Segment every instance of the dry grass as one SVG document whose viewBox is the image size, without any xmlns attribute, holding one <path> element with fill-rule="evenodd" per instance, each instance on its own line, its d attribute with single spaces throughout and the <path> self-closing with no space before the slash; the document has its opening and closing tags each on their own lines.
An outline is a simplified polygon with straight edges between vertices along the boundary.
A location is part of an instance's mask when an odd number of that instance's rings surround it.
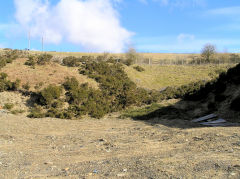
<svg viewBox="0 0 240 179">
<path fill-rule="evenodd" d="M 139 72 L 132 68 L 134 67 L 133 66 L 127 67 L 126 65 L 125 70 L 132 81 L 133 80 L 138 86 L 149 89 L 154 89 L 158 90 L 168 86 L 178 86 L 202 80 L 210 80 L 217 77 L 218 73 L 216 72 L 219 70 L 226 70 L 231 66 L 224 64 L 222 65 L 200 65 L 194 66 L 172 65 L 167 65 L 163 66 L 157 65 L 140 65 L 146 70 L 142 72 Z"/>
<path fill-rule="evenodd" d="M 139 56 L 143 58 L 149 58 L 153 60 L 154 61 L 161 60 L 165 60 L 180 59 L 184 58 L 185 59 L 190 57 L 188 56 L 199 56 L 199 54 L 186 54 L 168 53 L 139 53 Z M 63 57 L 68 56 L 73 56 L 77 57 L 86 56 L 92 56 L 96 57 L 103 54 L 104 53 L 93 53 L 75 52 L 46 52 L 54 56 L 59 56 Z M 120 57 L 118 58 L 125 56 L 125 54 L 123 53 L 110 53 L 108 54 L 115 57 Z M 30 51 L 31 54 L 40 54 L 43 52 L 37 51 Z"/>
<path fill-rule="evenodd" d="M 21 80 L 21 84 L 26 84 L 28 81 L 30 85 L 32 90 L 34 89 L 33 87 L 41 82 L 45 84 L 42 86 L 46 86 L 49 84 L 62 84 L 65 80 L 66 77 L 76 77 L 79 81 L 80 83 L 84 83 L 88 82 L 90 86 L 94 87 L 95 89 L 98 85 L 94 80 L 90 79 L 85 76 L 79 74 L 78 69 L 73 67 L 69 68 L 69 67 L 62 66 L 56 63 L 51 63 L 47 65 L 41 66 L 36 66 L 35 70 L 32 67 L 24 65 L 26 59 L 22 58 L 18 59 L 11 64 L 9 64 L 2 69 L 1 68 L 1 72 L 4 72 L 8 74 L 10 80 L 16 80 L 17 78 Z"/>
</svg>

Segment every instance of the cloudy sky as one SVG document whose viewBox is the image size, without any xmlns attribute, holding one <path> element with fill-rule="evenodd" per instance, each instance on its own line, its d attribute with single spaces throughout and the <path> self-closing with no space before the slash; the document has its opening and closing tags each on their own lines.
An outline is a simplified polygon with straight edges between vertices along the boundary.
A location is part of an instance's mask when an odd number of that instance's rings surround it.
<svg viewBox="0 0 240 179">
<path fill-rule="evenodd" d="M 0 0 L 0 48 L 14 48 L 23 49 L 28 47 L 27 37 L 30 31 L 31 37 L 31 49 L 37 50 L 41 50 L 41 39 L 44 38 L 44 50 L 55 51 L 74 51 L 97 52 L 123 52 L 130 47 L 134 47 L 140 52 L 157 52 L 192 53 L 199 52 L 204 44 L 211 43 L 217 46 L 218 51 L 240 52 L 240 0 L 6 0 Z"/>
</svg>

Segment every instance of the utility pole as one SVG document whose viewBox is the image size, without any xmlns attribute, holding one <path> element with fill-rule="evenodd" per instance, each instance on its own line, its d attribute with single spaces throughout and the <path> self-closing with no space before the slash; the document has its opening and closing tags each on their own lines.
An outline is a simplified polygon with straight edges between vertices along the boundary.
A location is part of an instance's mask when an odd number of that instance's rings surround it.
<svg viewBox="0 0 240 179">
<path fill-rule="evenodd" d="M 28 36 L 28 50 L 30 50 L 31 42 L 31 33 L 29 29 Z"/>
<path fill-rule="evenodd" d="M 42 53 L 44 49 L 44 39 L 42 35 Z"/>
</svg>

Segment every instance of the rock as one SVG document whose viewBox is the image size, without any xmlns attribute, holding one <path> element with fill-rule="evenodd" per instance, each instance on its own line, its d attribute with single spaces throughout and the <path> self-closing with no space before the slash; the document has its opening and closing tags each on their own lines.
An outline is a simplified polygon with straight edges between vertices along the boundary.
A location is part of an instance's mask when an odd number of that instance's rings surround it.
<svg viewBox="0 0 240 179">
<path fill-rule="evenodd" d="M 97 171 L 96 169 L 92 172 L 96 174 L 97 172 L 98 174 L 98 169 Z"/>
<path fill-rule="evenodd" d="M 123 177 L 127 174 L 121 173 L 116 175 L 119 177 Z"/>
<path fill-rule="evenodd" d="M 97 140 L 100 142 L 107 142 L 107 140 L 100 138 L 102 139 Z"/>
<path fill-rule="evenodd" d="M 127 172 L 127 169 L 123 169 L 123 172 Z"/>
<path fill-rule="evenodd" d="M 234 176 L 238 173 L 233 172 L 231 172 L 230 175 Z"/>
</svg>

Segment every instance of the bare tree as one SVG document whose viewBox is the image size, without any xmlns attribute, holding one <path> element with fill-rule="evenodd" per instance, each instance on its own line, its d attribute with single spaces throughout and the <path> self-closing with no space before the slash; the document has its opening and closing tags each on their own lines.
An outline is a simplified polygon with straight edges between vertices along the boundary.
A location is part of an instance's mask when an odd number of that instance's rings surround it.
<svg viewBox="0 0 240 179">
<path fill-rule="evenodd" d="M 202 57 L 205 59 L 205 62 L 209 63 L 211 58 L 211 56 L 212 56 L 216 53 L 216 49 L 215 45 L 210 44 L 206 44 L 203 48 L 201 52 Z"/>
<path fill-rule="evenodd" d="M 134 48 L 129 48 L 125 55 L 126 56 L 126 60 L 125 64 L 129 66 L 135 63 L 136 63 L 138 56 L 138 54 Z"/>
</svg>

